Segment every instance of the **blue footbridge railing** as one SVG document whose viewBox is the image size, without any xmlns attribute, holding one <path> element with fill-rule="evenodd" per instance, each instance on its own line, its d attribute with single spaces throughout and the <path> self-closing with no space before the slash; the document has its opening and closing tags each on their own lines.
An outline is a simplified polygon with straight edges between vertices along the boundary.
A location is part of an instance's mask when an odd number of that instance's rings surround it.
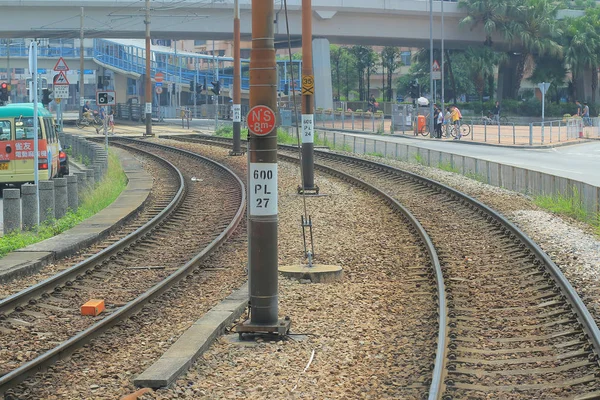
<svg viewBox="0 0 600 400">
<path fill-rule="evenodd" d="M 216 80 L 215 68 L 212 61 L 216 61 L 221 88 L 227 89 L 232 87 L 233 83 L 232 67 L 233 59 L 229 57 L 215 57 L 208 55 L 187 52 L 181 53 L 157 51 L 152 49 L 150 65 L 153 79 L 159 71 L 163 76 L 164 82 L 186 85 L 193 81 L 203 85 L 209 85 Z M 139 75 L 145 74 L 145 48 L 133 45 L 128 45 L 104 39 L 94 39 L 93 57 L 98 63 L 118 69 L 126 73 L 133 73 Z M 291 70 L 289 61 L 278 60 L 279 74 L 278 91 L 291 90 L 293 84 L 288 74 Z M 242 59 L 242 89 L 249 90 L 248 66 L 249 68 L 249 59 Z M 301 60 L 293 60 L 294 71 L 301 71 Z M 300 87 L 300 80 L 295 78 L 294 83 L 298 90 Z M 295 72 L 295 77 L 299 76 L 298 72 Z"/>
</svg>

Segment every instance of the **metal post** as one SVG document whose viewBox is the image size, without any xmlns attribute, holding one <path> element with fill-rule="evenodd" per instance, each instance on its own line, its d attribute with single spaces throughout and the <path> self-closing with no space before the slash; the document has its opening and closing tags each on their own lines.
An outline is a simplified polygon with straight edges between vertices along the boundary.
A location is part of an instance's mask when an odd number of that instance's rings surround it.
<svg viewBox="0 0 600 400">
<path fill-rule="evenodd" d="M 441 111 L 444 112 L 445 108 L 444 103 L 445 105 L 444 78 L 444 0 L 440 1 L 441 7 Z"/>
<path fill-rule="evenodd" d="M 433 101 L 434 97 L 433 90 L 434 85 L 433 72 L 433 64 L 434 60 L 433 53 L 433 0 L 429 0 L 430 16 L 430 68 L 429 66 L 430 74 L 430 87 L 429 89 L 431 94 L 430 105 L 430 123 L 431 131 L 433 131 L 433 127 L 435 126 L 434 115 Z"/>
<path fill-rule="evenodd" d="M 194 57 L 194 68 L 195 72 L 194 77 L 194 82 L 192 94 L 193 98 L 194 112 L 194 118 L 197 118 L 197 97 L 196 95 L 197 91 L 198 79 L 197 74 L 198 76 L 198 59 Z M 160 103 L 159 106 L 160 108 Z"/>
<path fill-rule="evenodd" d="M 12 85 L 12 72 L 10 68 L 10 50 L 11 38 L 7 39 L 7 68 L 8 88 L 8 103 L 12 102 L 11 101 Z"/>
<path fill-rule="evenodd" d="M 312 42 L 312 0 L 302 0 L 302 94 L 301 98 L 302 110 L 302 128 L 301 132 L 302 140 L 302 159 L 303 187 L 297 189 L 305 193 L 308 191 L 318 193 L 318 188 L 314 183 L 314 86 L 313 65 Z"/>
<path fill-rule="evenodd" d="M 38 218 L 36 222 L 39 226 L 40 207 L 39 196 L 39 173 L 38 134 L 39 127 L 38 110 L 38 79 L 37 55 L 38 49 L 36 39 L 31 42 L 29 58 L 30 62 L 29 63 L 32 74 L 33 98 L 34 99 L 33 106 L 33 110 L 34 150 L 34 183 L 36 187 L 37 214 Z"/>
<path fill-rule="evenodd" d="M 241 146 L 241 81 L 240 36 L 240 23 L 239 0 L 234 0 L 234 43 L 233 56 L 234 60 L 233 83 L 233 102 L 232 106 L 233 118 L 233 148 L 229 155 L 242 155 Z"/>
<path fill-rule="evenodd" d="M 150 20 L 150 7 L 149 0 L 146 0 L 145 5 L 145 20 L 144 22 L 146 27 L 145 32 L 145 52 L 146 50 L 145 59 L 145 121 L 146 125 L 145 136 L 152 136 L 152 96 L 151 73 L 150 61 L 151 61 Z"/>
<path fill-rule="evenodd" d="M 213 67 L 214 71 L 213 72 L 215 80 L 215 82 L 218 82 L 218 70 L 216 58 L 215 47 L 215 42 L 213 39 L 212 43 L 213 61 Z M 215 92 L 215 100 L 214 104 L 215 112 L 215 132 L 218 128 L 218 96 Z"/>
<path fill-rule="evenodd" d="M 261 132 L 258 136 L 251 128 L 248 140 L 248 193 L 248 239 L 250 320 L 238 326 L 238 332 L 274 332 L 285 335 L 289 330 L 290 320 L 278 320 L 278 250 L 277 231 L 278 226 L 277 189 L 277 129 L 275 125 L 269 132 Z M 277 105 L 277 72 L 274 43 L 274 0 L 252 0 L 252 45 L 250 67 L 250 111 L 247 118 L 272 123 Z M 257 106 L 262 106 L 259 111 L 252 111 Z M 248 121 L 250 129 L 252 124 Z"/>
<path fill-rule="evenodd" d="M 529 126 L 529 145 L 531 146 L 533 143 L 533 123 L 530 123 Z"/>
<path fill-rule="evenodd" d="M 79 115 L 79 119 L 81 119 L 83 115 L 83 107 L 85 103 L 84 88 L 84 26 L 84 7 L 81 7 L 80 12 L 80 55 L 79 88 L 80 100 Z"/>
<path fill-rule="evenodd" d="M 105 149 L 107 153 L 108 151 L 108 115 L 106 110 L 105 108 L 103 124 L 103 128 L 105 139 Z"/>
</svg>

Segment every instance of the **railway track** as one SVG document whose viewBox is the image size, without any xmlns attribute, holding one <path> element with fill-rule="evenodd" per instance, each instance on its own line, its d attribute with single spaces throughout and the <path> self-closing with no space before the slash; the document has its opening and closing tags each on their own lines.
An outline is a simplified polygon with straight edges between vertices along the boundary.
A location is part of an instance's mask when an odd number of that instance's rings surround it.
<svg viewBox="0 0 600 400">
<path fill-rule="evenodd" d="M 135 140 L 122 139 L 117 144 L 132 151 L 151 153 L 178 177 L 179 189 L 166 208 L 148 222 L 124 238 L 68 269 L 48 279 L 0 301 L 0 391 L 7 398 L 12 398 L 10 389 L 28 377 L 77 349 L 112 326 L 138 311 L 148 302 L 170 288 L 180 280 L 193 273 L 195 268 L 230 236 L 243 218 L 245 207 L 245 190 L 242 181 L 226 167 L 200 156 L 181 150 Z M 84 317 L 79 314 L 79 306 L 92 298 L 106 299 L 107 311 L 96 317 Z"/>
<path fill-rule="evenodd" d="M 544 252 L 511 222 L 478 201 L 444 185 L 383 164 L 327 152 L 315 151 L 315 168 L 338 176 L 351 175 L 370 183 L 406 207 L 419 220 L 435 246 L 442 267 L 444 280 L 440 285 L 445 288 L 448 301 L 447 323 L 441 322 L 435 368 L 440 374 L 432 378 L 432 384 L 428 395 L 430 399 L 491 398 L 561 398 L 588 399 L 600 397 L 600 369 L 598 356 L 600 352 L 600 331 L 589 312 L 560 270 Z M 176 139 L 230 146 L 229 140 L 206 137 L 193 139 Z M 281 146 L 280 158 L 295 160 L 291 147 Z"/>
</svg>

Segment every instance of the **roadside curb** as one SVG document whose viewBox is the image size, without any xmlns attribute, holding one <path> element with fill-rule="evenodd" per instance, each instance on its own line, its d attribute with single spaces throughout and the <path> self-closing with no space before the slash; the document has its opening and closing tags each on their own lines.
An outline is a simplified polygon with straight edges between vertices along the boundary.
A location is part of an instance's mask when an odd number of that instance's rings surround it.
<svg viewBox="0 0 600 400">
<path fill-rule="evenodd" d="M 210 310 L 199 319 L 179 337 L 163 355 L 148 368 L 134 379 L 134 385 L 142 387 L 157 388 L 170 386 L 181 375 L 185 373 L 193 364 L 211 345 L 227 326 L 242 315 L 248 303 L 248 284 L 247 282 Z"/>
<path fill-rule="evenodd" d="M 7 282 L 16 278 L 30 275 L 37 272 L 47 265 L 57 260 L 74 254 L 80 250 L 104 238 L 123 225 L 143 207 L 151 191 L 153 182 L 152 178 L 144 169 L 141 163 L 125 151 L 116 150 L 120 152 L 119 158 L 128 180 L 127 186 L 115 201 L 104 209 L 67 231 L 48 239 L 11 252 L 0 260 L 0 282 Z"/>
</svg>

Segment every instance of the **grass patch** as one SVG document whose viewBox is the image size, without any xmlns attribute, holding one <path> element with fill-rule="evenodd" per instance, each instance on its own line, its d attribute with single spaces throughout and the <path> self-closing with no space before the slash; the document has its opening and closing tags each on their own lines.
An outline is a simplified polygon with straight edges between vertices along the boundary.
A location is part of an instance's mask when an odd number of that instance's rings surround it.
<svg viewBox="0 0 600 400">
<path fill-rule="evenodd" d="M 120 194 L 125 188 L 127 184 L 127 178 L 122 168 L 117 155 L 109 150 L 108 167 L 107 174 L 94 190 L 89 190 L 81 195 L 83 199 L 77 212 L 69 211 L 62 219 L 48 221 L 40 225 L 36 230 L 24 232 L 16 232 L 8 234 L 0 238 L 0 257 L 4 256 L 10 252 L 47 239 L 63 232 L 75 226 L 84 220 L 97 213 L 112 203 Z"/>
<path fill-rule="evenodd" d="M 425 161 L 423 157 L 422 157 L 420 153 L 417 153 L 413 156 L 417 164 L 425 165 Z"/>
<path fill-rule="evenodd" d="M 534 196 L 534 203 L 540 207 L 553 213 L 570 217 L 580 221 L 588 223 L 594 227 L 597 235 L 600 235 L 600 214 L 593 214 L 588 212 L 583 206 L 581 195 L 576 187 L 572 187 L 571 192 L 567 194 Z"/>
<path fill-rule="evenodd" d="M 450 172 L 456 173 L 460 173 L 460 171 L 458 168 L 451 166 L 453 165 L 449 162 L 446 162 L 438 164 L 438 168 L 445 171 Z"/>
<path fill-rule="evenodd" d="M 366 154 L 366 155 L 375 157 L 384 158 L 384 154 L 379 152 L 369 152 L 367 153 Z"/>
</svg>

